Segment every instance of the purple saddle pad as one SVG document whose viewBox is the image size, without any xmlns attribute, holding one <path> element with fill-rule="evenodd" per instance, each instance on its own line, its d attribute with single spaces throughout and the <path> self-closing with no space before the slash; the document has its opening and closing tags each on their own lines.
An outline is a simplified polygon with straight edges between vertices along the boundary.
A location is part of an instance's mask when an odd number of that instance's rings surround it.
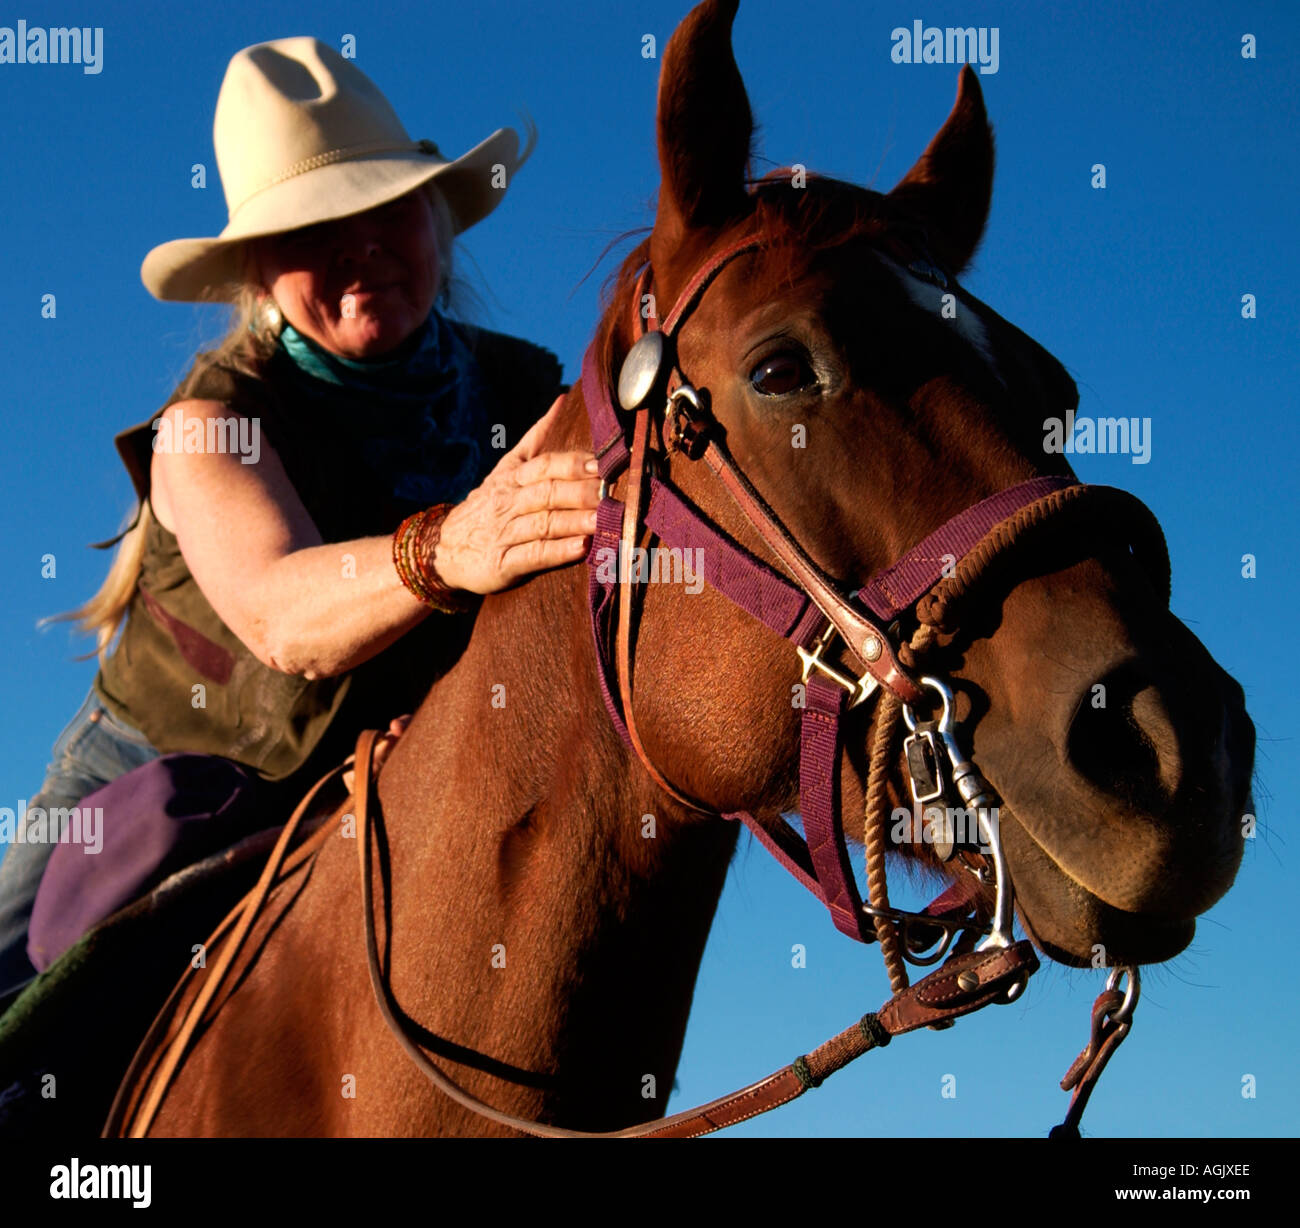
<svg viewBox="0 0 1300 1228">
<path fill-rule="evenodd" d="M 171 752 L 128 772 L 81 800 L 77 822 L 68 821 L 63 831 L 72 838 L 55 844 L 37 893 L 29 926 L 28 954 L 34 966 L 42 972 L 90 929 L 161 882 L 165 877 L 232 844 L 251 831 L 276 823 L 275 809 L 265 805 L 266 787 L 257 775 L 233 761 L 216 756 Z"/>
</svg>

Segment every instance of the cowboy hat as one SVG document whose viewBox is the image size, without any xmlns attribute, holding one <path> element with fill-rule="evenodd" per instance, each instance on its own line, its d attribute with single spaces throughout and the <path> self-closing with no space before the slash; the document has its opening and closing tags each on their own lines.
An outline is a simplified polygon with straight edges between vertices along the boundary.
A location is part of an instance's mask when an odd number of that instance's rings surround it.
<svg viewBox="0 0 1300 1228">
<path fill-rule="evenodd" d="M 395 199 L 433 179 L 450 205 L 456 234 L 479 221 L 496 207 L 513 175 L 531 151 L 531 144 L 520 154 L 516 132 L 502 128 L 456 160 L 446 160 L 431 140 L 412 141 L 384 95 L 355 65 L 315 38 L 297 37 L 250 46 L 235 55 L 228 66 L 217 101 L 214 123 L 216 160 L 228 210 L 228 224 L 217 237 L 173 240 L 151 249 L 141 264 L 144 286 L 158 299 L 186 301 L 228 297 L 241 280 L 240 247 L 243 241 L 363 212 Z"/>
</svg>

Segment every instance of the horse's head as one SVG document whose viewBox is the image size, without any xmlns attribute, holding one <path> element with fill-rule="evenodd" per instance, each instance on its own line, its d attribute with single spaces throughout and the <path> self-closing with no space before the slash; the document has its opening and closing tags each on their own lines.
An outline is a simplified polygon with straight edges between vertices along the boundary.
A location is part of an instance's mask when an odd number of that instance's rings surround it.
<svg viewBox="0 0 1300 1228">
<path fill-rule="evenodd" d="M 762 233 L 765 246 L 729 262 L 709 287 L 677 336 L 676 358 L 685 377 L 707 391 L 732 457 L 820 567 L 850 591 L 962 509 L 1036 475 L 1070 473 L 1061 455 L 1044 451 L 1044 422 L 1077 405 L 1075 385 L 1055 358 L 956 284 L 983 234 L 992 190 L 993 144 L 976 75 L 963 69 L 955 108 L 922 157 L 892 192 L 884 195 L 791 169 L 748 181 L 752 116 L 729 43 L 736 3 L 713 0 L 694 9 L 666 48 L 659 91 L 658 128 L 662 182 L 653 234 L 627 261 L 600 337 L 606 371 L 616 371 L 636 335 L 634 273 L 649 259 L 656 311 L 663 314 L 709 256 L 746 234 Z M 1062 531 L 1045 534 L 964 604 L 959 626 L 942 626 L 928 669 L 950 680 L 964 743 L 1001 798 L 1001 828 L 1022 922 L 1046 952 L 1071 963 L 1089 961 L 1100 943 L 1110 964 L 1166 960 L 1190 942 L 1196 917 L 1228 890 L 1241 857 L 1240 814 L 1247 803 L 1254 739 L 1240 689 L 1169 610 L 1159 586 L 1119 532 Z M 797 677 L 792 649 L 712 589 L 648 588 L 636 640 L 636 712 L 648 752 L 675 783 L 715 808 L 774 814 L 797 804 Z M 770 551 L 704 465 L 673 452 L 663 460 L 674 485 L 736 540 L 775 565 Z M 862 811 L 869 714 L 850 724 L 842 790 L 846 829 Z M 893 792 L 905 798 L 901 758 Z"/>
</svg>

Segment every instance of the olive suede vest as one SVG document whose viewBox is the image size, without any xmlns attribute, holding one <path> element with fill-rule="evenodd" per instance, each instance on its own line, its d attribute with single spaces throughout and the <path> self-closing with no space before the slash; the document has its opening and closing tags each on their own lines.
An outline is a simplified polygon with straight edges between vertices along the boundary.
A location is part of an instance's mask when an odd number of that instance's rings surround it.
<svg viewBox="0 0 1300 1228">
<path fill-rule="evenodd" d="M 276 671 L 258 661 L 218 617 L 194 581 L 173 534 L 150 517 L 139 580 L 117 646 L 96 677 L 95 688 L 109 710 L 141 730 L 158 750 L 217 754 L 254 768 L 265 780 L 283 781 L 303 769 L 304 777 L 317 774 L 350 754 L 359 731 L 415 710 L 435 679 L 456 659 L 472 626 L 472 618 L 434 613 L 379 654 L 344 675 L 312 681 Z M 312 399 L 293 394 L 307 376 L 278 348 L 258 380 L 225 366 L 210 366 L 189 398 L 221 402 L 258 423 L 262 444 L 271 446 L 326 544 L 391 533 L 414 508 L 399 504 L 379 476 L 359 461 L 363 441 L 374 433 L 374 415 L 354 392 L 312 379 Z M 560 391 L 561 368 L 554 355 L 530 343 L 459 323 L 486 392 L 485 431 L 504 425 L 504 448 L 513 447 Z M 178 389 L 150 419 L 115 436 L 115 443 L 141 500 L 148 499 L 155 418 L 181 398 Z M 499 435 L 483 451 L 483 477 L 504 453 Z"/>
</svg>

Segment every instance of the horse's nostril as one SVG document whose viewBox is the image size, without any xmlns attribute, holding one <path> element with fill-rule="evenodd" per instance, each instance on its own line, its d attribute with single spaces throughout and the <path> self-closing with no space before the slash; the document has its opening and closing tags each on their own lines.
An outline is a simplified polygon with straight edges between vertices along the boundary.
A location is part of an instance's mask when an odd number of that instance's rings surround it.
<svg viewBox="0 0 1300 1228">
<path fill-rule="evenodd" d="M 1068 757 L 1073 767 L 1097 787 L 1148 813 L 1158 813 L 1170 804 L 1182 779 L 1182 760 L 1176 729 L 1158 687 L 1142 681 L 1113 675 L 1102 686 L 1092 687 L 1073 718 L 1068 739 Z"/>
<path fill-rule="evenodd" d="M 1150 746 L 1156 757 L 1161 788 L 1166 797 L 1172 798 L 1177 791 L 1182 778 L 1182 763 L 1179 741 L 1174 723 L 1160 692 L 1154 685 L 1147 685 L 1132 698 L 1130 709 L 1132 720 L 1140 735 Z"/>
</svg>

